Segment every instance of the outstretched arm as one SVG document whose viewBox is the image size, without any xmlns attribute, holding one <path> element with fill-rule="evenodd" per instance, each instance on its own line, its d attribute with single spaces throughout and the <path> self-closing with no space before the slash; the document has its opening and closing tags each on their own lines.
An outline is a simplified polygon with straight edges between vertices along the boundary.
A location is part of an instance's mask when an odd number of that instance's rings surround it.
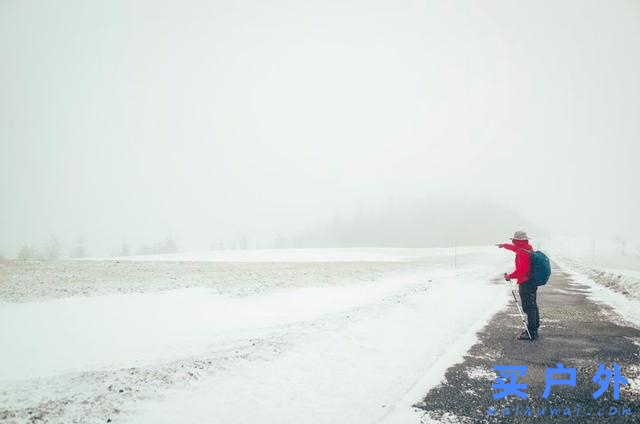
<svg viewBox="0 0 640 424">
<path fill-rule="evenodd" d="M 515 245 L 507 243 L 501 243 L 503 244 L 498 244 L 499 249 L 500 248 L 504 248 L 508 250 L 514 251 L 514 253 L 517 249 Z"/>
</svg>

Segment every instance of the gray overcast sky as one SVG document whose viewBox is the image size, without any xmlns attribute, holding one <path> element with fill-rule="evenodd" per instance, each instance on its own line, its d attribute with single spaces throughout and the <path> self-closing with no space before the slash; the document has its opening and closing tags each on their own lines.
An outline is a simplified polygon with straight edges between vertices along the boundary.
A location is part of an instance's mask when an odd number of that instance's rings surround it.
<svg viewBox="0 0 640 424">
<path fill-rule="evenodd" d="M 536 224 L 552 231 L 613 234 L 628 232 L 639 238 L 640 197 L 636 186 L 640 178 L 640 2 L 636 1 L 363 1 L 55 1 L 0 1 L 0 146 L 0 250 L 11 256 L 24 243 L 43 244 L 54 231 L 66 244 L 83 235 L 93 253 L 106 254 L 124 240 L 139 244 L 173 236 L 183 248 L 201 249 L 243 233 L 258 240 L 267 240 L 277 232 L 290 236 L 362 205 L 377 205 L 391 198 L 413 198 L 429 193 L 481 197 L 514 209 Z"/>
</svg>

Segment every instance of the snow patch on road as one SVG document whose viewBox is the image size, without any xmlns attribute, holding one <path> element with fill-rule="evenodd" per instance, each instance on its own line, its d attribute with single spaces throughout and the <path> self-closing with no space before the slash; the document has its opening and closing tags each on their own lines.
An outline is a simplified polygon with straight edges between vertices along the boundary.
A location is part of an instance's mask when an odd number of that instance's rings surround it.
<svg viewBox="0 0 640 424">
<path fill-rule="evenodd" d="M 496 375 L 495 371 L 480 367 L 474 367 L 466 370 L 468 377 L 472 379 L 487 380 L 493 381 L 495 379 Z"/>
</svg>

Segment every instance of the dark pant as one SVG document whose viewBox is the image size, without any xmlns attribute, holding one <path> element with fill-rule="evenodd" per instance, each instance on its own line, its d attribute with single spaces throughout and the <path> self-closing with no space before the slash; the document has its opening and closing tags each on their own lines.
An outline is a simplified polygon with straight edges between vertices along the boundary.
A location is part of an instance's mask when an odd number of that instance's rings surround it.
<svg viewBox="0 0 640 424">
<path fill-rule="evenodd" d="M 532 282 L 526 282 L 519 285 L 519 293 L 521 300 L 523 312 L 527 315 L 527 325 L 529 332 L 533 335 L 537 334 L 539 325 L 539 310 L 536 302 L 537 288 Z"/>
</svg>

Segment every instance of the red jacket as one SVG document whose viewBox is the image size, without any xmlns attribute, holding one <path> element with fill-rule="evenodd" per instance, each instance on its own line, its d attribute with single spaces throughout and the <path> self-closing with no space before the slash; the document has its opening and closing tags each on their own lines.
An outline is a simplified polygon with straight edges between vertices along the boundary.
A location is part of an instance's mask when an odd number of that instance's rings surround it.
<svg viewBox="0 0 640 424">
<path fill-rule="evenodd" d="M 505 243 L 500 246 L 504 248 L 516 252 L 515 263 L 515 270 L 506 276 L 510 279 L 516 279 L 518 284 L 522 284 L 529 280 L 530 262 L 530 253 L 533 252 L 533 248 L 526 240 L 513 240 L 514 244 Z"/>
</svg>

